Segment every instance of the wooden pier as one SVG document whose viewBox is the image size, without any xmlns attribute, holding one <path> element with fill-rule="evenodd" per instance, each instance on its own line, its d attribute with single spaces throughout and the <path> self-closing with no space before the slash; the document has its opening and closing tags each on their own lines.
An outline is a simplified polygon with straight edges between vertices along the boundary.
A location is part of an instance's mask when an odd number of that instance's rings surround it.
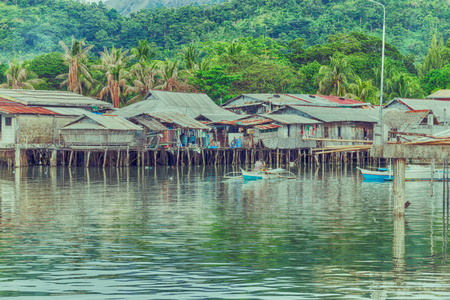
<svg viewBox="0 0 450 300">
<path fill-rule="evenodd" d="M 359 151 L 332 152 L 317 154 L 317 150 L 312 148 L 296 149 L 237 148 L 223 148 L 207 149 L 186 147 L 172 148 L 161 148 L 150 150 L 145 150 L 127 147 L 81 147 L 63 148 L 55 146 L 31 145 L 22 145 L 12 149 L 0 149 L 0 162 L 10 167 L 24 167 L 37 165 L 83 167 L 114 167 L 147 166 L 220 165 L 237 165 L 252 164 L 261 159 L 269 165 L 288 168 L 295 165 L 306 164 L 314 164 L 318 166 L 322 164 L 329 164 L 342 165 L 350 163 L 361 165 L 368 163 L 380 163 L 371 158 L 367 148 Z"/>
</svg>

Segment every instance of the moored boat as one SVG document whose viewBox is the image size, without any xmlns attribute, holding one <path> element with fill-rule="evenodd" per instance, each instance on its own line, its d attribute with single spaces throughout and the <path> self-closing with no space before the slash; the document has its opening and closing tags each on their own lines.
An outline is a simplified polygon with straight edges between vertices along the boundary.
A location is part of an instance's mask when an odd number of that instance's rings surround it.
<svg viewBox="0 0 450 300">
<path fill-rule="evenodd" d="M 249 171 L 245 170 L 241 168 L 241 173 L 231 172 L 225 175 L 225 178 L 233 179 L 239 176 L 245 180 L 252 180 L 273 179 L 296 179 L 296 177 L 293 173 L 281 168 L 275 169 L 265 169 Z"/>
<path fill-rule="evenodd" d="M 408 181 L 430 181 L 432 175 L 430 166 L 413 165 L 407 165 L 405 172 L 405 179 Z M 356 168 L 360 170 L 365 180 L 370 181 L 388 181 L 393 180 L 393 170 L 390 168 L 379 168 L 376 170 L 371 170 L 360 168 Z M 433 180 L 442 180 L 443 174 L 442 170 L 435 170 L 433 173 Z"/>
</svg>

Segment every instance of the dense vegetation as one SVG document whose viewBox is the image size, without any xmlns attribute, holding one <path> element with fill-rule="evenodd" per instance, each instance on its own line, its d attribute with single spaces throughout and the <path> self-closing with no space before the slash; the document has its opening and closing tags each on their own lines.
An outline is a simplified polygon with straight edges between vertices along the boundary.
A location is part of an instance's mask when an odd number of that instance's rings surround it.
<svg viewBox="0 0 450 300">
<path fill-rule="evenodd" d="M 339 95 L 376 103 L 379 93 L 381 40 L 381 8 L 365 0 L 276 0 L 231 1 L 211 6 L 188 6 L 172 9 L 142 10 L 125 18 L 113 9 L 109 11 L 103 3 L 89 5 L 71 1 L 55 0 L 4 0 L 0 5 L 0 44 L 2 63 L 0 81 L 11 87 L 14 75 L 23 67 L 26 76 L 20 78 L 40 89 L 67 89 L 104 98 L 118 105 L 139 100 L 151 87 L 172 90 L 206 92 L 217 101 L 224 100 L 241 93 L 315 93 Z M 450 72 L 450 43 L 445 43 L 450 32 L 446 19 L 450 16 L 450 9 L 446 0 L 387 0 L 387 27 L 385 101 L 394 97 L 421 97 L 437 89 L 448 87 Z"/>
</svg>

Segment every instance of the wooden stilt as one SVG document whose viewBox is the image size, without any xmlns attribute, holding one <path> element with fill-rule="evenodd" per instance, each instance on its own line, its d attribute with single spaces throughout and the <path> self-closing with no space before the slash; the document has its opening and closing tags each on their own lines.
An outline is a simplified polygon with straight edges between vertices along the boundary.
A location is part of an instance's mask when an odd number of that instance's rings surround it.
<svg viewBox="0 0 450 300">
<path fill-rule="evenodd" d="M 125 161 L 126 167 L 129 167 L 130 159 L 130 155 L 129 146 L 127 146 L 126 159 L 126 163 Z"/>
<path fill-rule="evenodd" d="M 109 150 L 105 149 L 104 158 L 103 159 L 103 163 L 102 167 L 105 168 L 106 166 L 107 157 L 108 151 Z"/>
<path fill-rule="evenodd" d="M 92 152 L 88 151 L 86 156 L 85 159 L 85 167 L 88 168 L 89 166 L 90 159 L 91 153 Z M 85 153 L 86 155 L 86 152 Z"/>
</svg>

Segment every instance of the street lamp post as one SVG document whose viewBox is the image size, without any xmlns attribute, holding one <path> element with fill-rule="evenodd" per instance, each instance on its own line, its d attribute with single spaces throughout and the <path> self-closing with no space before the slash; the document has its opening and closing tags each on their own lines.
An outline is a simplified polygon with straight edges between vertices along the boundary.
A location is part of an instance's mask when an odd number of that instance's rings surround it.
<svg viewBox="0 0 450 300">
<path fill-rule="evenodd" d="M 382 6 L 383 10 L 383 27 L 382 46 L 382 55 L 381 72 L 381 76 L 380 95 L 380 110 L 379 121 L 380 127 L 382 124 L 382 112 L 383 94 L 384 74 L 384 66 L 385 46 L 385 21 L 386 15 L 385 6 L 382 4 L 376 1 L 372 0 L 368 0 L 368 1 Z"/>
</svg>

